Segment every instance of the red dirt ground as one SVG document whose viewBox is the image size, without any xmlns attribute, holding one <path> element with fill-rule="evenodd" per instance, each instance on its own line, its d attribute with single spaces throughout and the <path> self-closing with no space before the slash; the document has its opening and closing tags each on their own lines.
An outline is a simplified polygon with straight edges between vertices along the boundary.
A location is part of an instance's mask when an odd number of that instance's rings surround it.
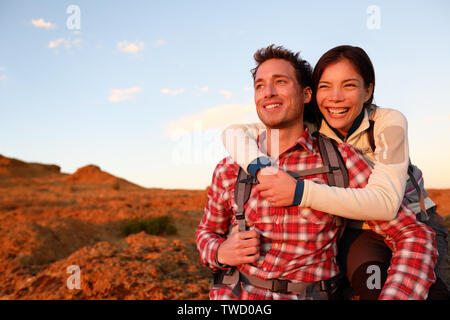
<svg viewBox="0 0 450 320">
<path fill-rule="evenodd" d="M 0 267 L 0 299 L 207 299 L 211 279 L 209 271 L 200 264 L 194 238 L 195 229 L 201 218 L 206 200 L 206 191 L 150 189 L 143 188 L 105 172 L 95 165 L 89 165 L 79 169 L 71 175 L 61 173 L 59 166 L 25 162 L 0 156 Z M 179 231 L 174 236 L 152 236 L 143 232 L 125 237 L 119 232 L 126 222 L 135 219 L 155 217 L 163 215 L 169 215 Z M 450 190 L 428 190 L 431 198 L 438 204 L 440 215 L 450 215 Z M 81 289 L 68 289 L 67 281 L 71 275 L 67 270 L 73 264 L 80 268 Z"/>
</svg>

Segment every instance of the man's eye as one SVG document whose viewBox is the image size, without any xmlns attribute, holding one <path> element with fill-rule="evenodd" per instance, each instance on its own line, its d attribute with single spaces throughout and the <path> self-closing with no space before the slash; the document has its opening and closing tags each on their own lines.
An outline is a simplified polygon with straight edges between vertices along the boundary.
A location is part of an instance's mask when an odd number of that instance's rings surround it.
<svg viewBox="0 0 450 320">
<path fill-rule="evenodd" d="M 329 87 L 326 85 L 320 85 L 319 84 L 318 89 L 325 89 Z"/>
<path fill-rule="evenodd" d="M 286 81 L 282 79 L 279 79 L 275 82 L 278 84 L 285 84 L 286 82 Z"/>
<path fill-rule="evenodd" d="M 264 86 L 262 84 L 258 84 L 256 85 L 255 86 L 255 90 L 260 89 Z"/>
</svg>

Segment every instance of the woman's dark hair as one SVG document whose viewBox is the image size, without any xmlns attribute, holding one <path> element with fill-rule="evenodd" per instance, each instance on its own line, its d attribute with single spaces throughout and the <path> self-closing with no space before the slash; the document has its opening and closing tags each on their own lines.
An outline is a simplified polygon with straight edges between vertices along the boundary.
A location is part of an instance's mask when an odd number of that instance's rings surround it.
<svg viewBox="0 0 450 320">
<path fill-rule="evenodd" d="M 281 59 L 287 61 L 294 67 L 297 81 L 302 88 L 311 87 L 312 89 L 312 67 L 307 61 L 302 59 L 299 52 L 295 53 L 281 46 L 276 46 L 273 44 L 267 47 L 257 50 L 253 56 L 257 66 L 251 70 L 254 81 L 255 79 L 257 70 L 261 64 L 270 59 Z M 305 103 L 303 118 L 306 121 L 319 124 L 316 120 L 316 117 L 313 110 L 312 99 L 310 103 Z"/>
<path fill-rule="evenodd" d="M 314 113 L 319 120 L 323 117 L 318 108 L 316 98 L 316 93 L 320 79 L 326 67 L 341 60 L 346 59 L 351 62 L 364 81 L 365 88 L 368 88 L 372 82 L 373 86 L 373 90 L 370 98 L 363 105 L 365 109 L 372 104 L 375 85 L 375 73 L 373 65 L 368 55 L 362 48 L 348 45 L 343 45 L 331 49 L 321 56 L 314 69 L 313 74 L 313 97 Z"/>
</svg>

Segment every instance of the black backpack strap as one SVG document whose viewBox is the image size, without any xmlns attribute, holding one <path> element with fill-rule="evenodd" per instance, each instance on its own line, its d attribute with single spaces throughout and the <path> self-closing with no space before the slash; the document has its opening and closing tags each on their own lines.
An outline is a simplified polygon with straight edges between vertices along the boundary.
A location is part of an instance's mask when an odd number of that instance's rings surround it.
<svg viewBox="0 0 450 320">
<path fill-rule="evenodd" d="M 327 174 L 328 185 L 346 188 L 349 184 L 348 171 L 346 167 L 345 163 L 338 149 L 335 141 L 324 135 L 319 133 L 320 132 L 316 132 L 313 134 L 317 140 L 319 150 L 324 166 L 330 168 L 330 170 Z M 343 224 L 344 226 L 345 220 L 337 216 L 334 216 L 336 226 L 342 227 L 341 232 L 339 238 L 341 237 L 344 229 Z"/>
<path fill-rule="evenodd" d="M 324 165 L 326 167 L 328 166 L 330 170 L 327 174 L 328 183 L 330 186 L 334 186 L 346 188 L 349 184 L 348 172 L 344 161 L 338 149 L 335 141 L 317 132 L 316 131 L 315 136 L 316 136 L 320 154 Z"/>
<path fill-rule="evenodd" d="M 236 204 L 238 206 L 236 214 L 236 218 L 238 225 L 239 232 L 246 231 L 246 224 L 244 206 L 248 200 L 250 196 L 252 185 L 256 183 L 256 179 L 249 175 L 241 168 L 239 168 L 239 171 L 235 186 L 234 196 Z"/>
<path fill-rule="evenodd" d="M 415 188 L 417 193 L 418 193 L 420 201 L 420 205 L 421 211 L 419 216 L 418 216 L 420 221 L 427 221 L 429 217 L 428 216 L 424 201 L 424 196 L 422 191 L 417 181 L 414 176 L 413 171 L 413 167 L 410 162 L 408 169 L 408 175 L 411 182 Z"/>
<path fill-rule="evenodd" d="M 369 127 L 367 130 L 367 136 L 369 144 L 372 150 L 372 152 L 375 152 L 376 145 L 375 144 L 374 131 L 374 127 L 375 121 L 373 120 L 369 120 Z"/>
</svg>

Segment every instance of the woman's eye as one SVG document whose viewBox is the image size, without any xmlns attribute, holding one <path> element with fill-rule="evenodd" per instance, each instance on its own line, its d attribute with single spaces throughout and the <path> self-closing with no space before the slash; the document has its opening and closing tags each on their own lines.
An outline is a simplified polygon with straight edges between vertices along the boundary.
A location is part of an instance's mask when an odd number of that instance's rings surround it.
<svg viewBox="0 0 450 320">
<path fill-rule="evenodd" d="M 351 87 L 349 88 L 353 87 L 356 87 L 356 85 L 352 83 L 348 83 L 350 84 L 346 84 L 345 87 Z"/>
<path fill-rule="evenodd" d="M 319 84 L 318 89 L 324 89 L 329 87 L 326 85 L 320 85 Z"/>
</svg>

